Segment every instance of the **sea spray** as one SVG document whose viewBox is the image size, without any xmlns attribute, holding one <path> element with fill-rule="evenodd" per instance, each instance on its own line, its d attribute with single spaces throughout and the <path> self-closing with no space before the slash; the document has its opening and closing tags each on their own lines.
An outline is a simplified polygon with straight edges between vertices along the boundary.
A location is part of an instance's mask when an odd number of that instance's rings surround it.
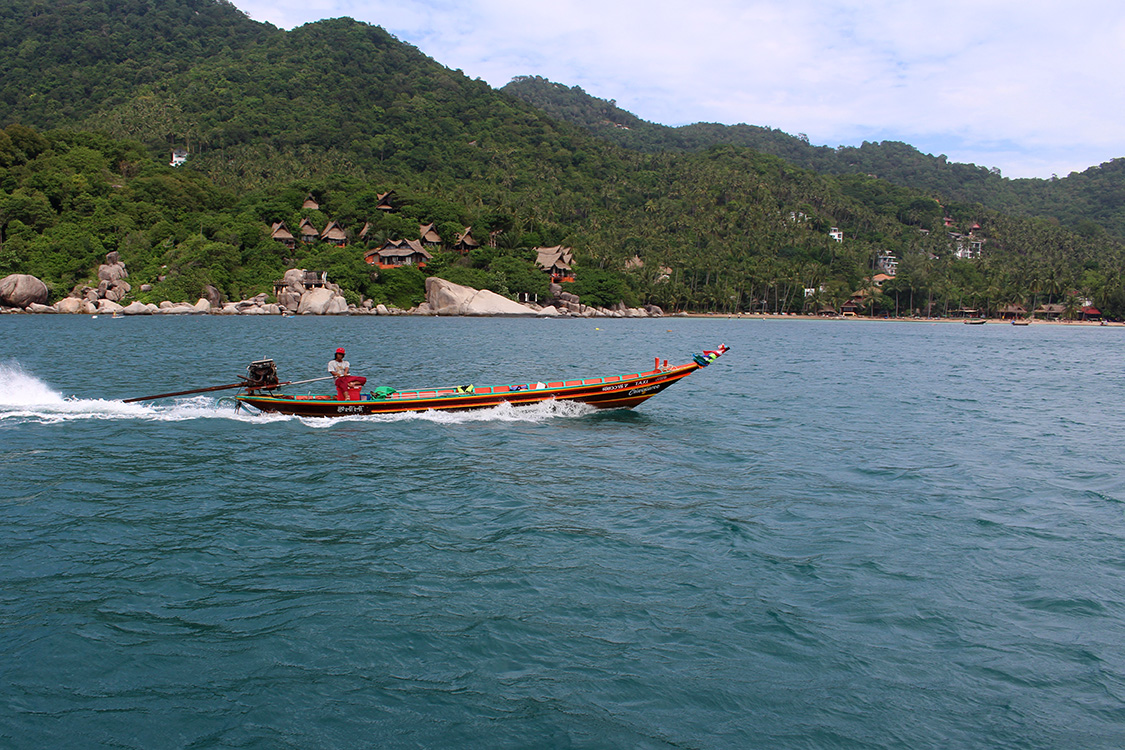
<svg viewBox="0 0 1125 750">
<path fill-rule="evenodd" d="M 26 372 L 19 363 L 10 361 L 0 364 L 0 408 L 43 406 L 57 406 L 64 402 L 63 396 L 53 390 L 45 383 Z"/>
<path fill-rule="evenodd" d="M 114 400 L 67 397 L 27 371 L 17 362 L 0 363 L 0 423 L 17 424 L 23 422 L 54 423 L 75 420 L 101 419 L 105 420 L 134 419 L 161 421 L 177 421 L 207 417 L 234 417 L 233 408 L 219 405 L 215 399 L 196 399 L 159 405 L 151 404 L 127 404 Z"/>
</svg>

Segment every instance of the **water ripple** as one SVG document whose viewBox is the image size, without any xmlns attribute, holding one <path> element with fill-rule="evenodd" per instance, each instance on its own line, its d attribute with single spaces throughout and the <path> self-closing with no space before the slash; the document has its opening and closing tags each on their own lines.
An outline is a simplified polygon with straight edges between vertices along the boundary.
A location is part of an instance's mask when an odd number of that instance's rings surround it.
<svg viewBox="0 0 1125 750">
<path fill-rule="evenodd" d="M 586 322 L 428 320 L 125 320 L 112 331 L 75 320 L 4 316 L 8 360 L 0 368 L 0 630 L 0 668 L 6 687 L 0 737 L 15 747 L 183 747 L 610 747 L 1117 748 L 1125 721 L 1125 527 L 1120 508 L 1125 492 L 1117 462 L 1125 417 L 1110 395 L 1125 358 L 1101 330 L 961 330 L 969 327 L 689 320 Z M 732 353 L 635 411 L 596 412 L 559 405 L 471 414 L 307 420 L 237 414 L 211 396 L 126 406 L 138 377 L 160 390 L 165 372 L 242 371 L 242 351 L 273 351 L 288 373 L 321 368 L 325 340 L 345 341 L 373 380 L 399 384 L 388 362 L 420 381 L 455 382 L 470 370 L 478 382 L 633 371 L 657 353 L 672 358 L 725 339 Z M 107 356 L 148 324 L 162 332 L 132 376 Z M 55 363 L 86 362 L 81 378 Z"/>
</svg>

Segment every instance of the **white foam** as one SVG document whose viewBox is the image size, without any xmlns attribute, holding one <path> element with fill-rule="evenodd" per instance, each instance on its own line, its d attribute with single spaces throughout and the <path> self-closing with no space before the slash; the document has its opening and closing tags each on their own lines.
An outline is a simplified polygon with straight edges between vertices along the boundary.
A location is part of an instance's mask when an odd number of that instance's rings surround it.
<svg viewBox="0 0 1125 750">
<path fill-rule="evenodd" d="M 52 390 L 43 382 L 28 374 L 16 363 L 0 364 L 0 408 L 30 406 L 61 405 L 64 400 L 62 395 Z"/>
<path fill-rule="evenodd" d="M 236 414 L 233 408 L 210 398 L 195 398 L 162 403 L 124 403 L 118 400 L 92 399 L 65 396 L 23 369 L 18 363 L 0 364 L 0 421 L 51 423 L 79 420 L 117 420 L 124 419 L 158 421 L 181 421 L 201 418 L 252 419 L 246 412 Z"/>
<path fill-rule="evenodd" d="M 342 421 L 392 422 L 413 421 L 427 421 L 439 424 L 460 424 L 474 422 L 540 422 L 552 419 L 580 417 L 597 411 L 593 406 L 576 402 L 549 400 L 526 406 L 516 406 L 506 403 L 491 408 L 468 411 L 445 411 L 431 410 L 420 412 L 350 416 L 337 418 L 300 418 L 302 422 L 311 427 L 323 428 Z"/>
</svg>

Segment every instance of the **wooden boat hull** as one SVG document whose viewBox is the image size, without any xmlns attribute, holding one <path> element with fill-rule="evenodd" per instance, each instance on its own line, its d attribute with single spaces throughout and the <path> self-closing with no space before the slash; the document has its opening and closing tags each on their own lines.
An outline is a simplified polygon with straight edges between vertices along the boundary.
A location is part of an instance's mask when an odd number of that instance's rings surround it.
<svg viewBox="0 0 1125 750">
<path fill-rule="evenodd" d="M 492 408 L 506 403 L 515 406 L 525 406 L 553 400 L 583 403 L 600 409 L 633 408 L 714 360 L 726 349 L 722 348 L 718 353 L 709 352 L 710 357 L 697 354 L 695 361 L 675 367 L 661 367 L 645 372 L 608 377 L 484 387 L 473 387 L 470 393 L 463 387 L 430 388 L 399 392 L 383 398 L 366 397 L 360 400 L 341 400 L 328 396 L 291 396 L 250 391 L 235 396 L 236 402 L 265 412 L 307 417 L 338 417 L 358 415 L 391 414 L 430 411 L 460 411 Z"/>
</svg>

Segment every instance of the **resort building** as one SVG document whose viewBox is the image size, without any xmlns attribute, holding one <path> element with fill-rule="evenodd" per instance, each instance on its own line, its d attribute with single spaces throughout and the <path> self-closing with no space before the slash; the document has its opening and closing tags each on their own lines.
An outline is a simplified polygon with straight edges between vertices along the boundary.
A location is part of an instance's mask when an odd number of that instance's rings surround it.
<svg viewBox="0 0 1125 750">
<path fill-rule="evenodd" d="M 427 261 L 431 260 L 432 256 L 422 245 L 419 240 L 388 240 L 382 247 L 369 250 L 363 255 L 366 263 L 385 269 L 414 265 L 420 268 L 424 267 Z"/>
<path fill-rule="evenodd" d="M 562 283 L 575 281 L 574 271 L 572 267 L 573 261 L 573 253 L 570 247 L 554 246 L 552 247 L 539 247 L 535 248 L 537 255 L 537 265 L 551 276 L 552 283 Z"/>
<path fill-rule="evenodd" d="M 953 240 L 952 246 L 954 256 L 959 259 L 979 259 L 981 256 L 981 252 L 984 240 L 971 236 L 967 236 L 957 233 L 949 233 L 950 238 Z"/>
<path fill-rule="evenodd" d="M 876 263 L 878 267 L 884 271 L 888 275 L 892 277 L 896 275 L 897 271 L 898 260 L 894 254 L 889 251 L 884 250 L 879 252 Z"/>
<path fill-rule="evenodd" d="M 281 243 L 287 248 L 292 249 L 296 247 L 296 239 L 288 230 L 285 222 L 275 222 L 271 228 L 271 238 Z"/>
<path fill-rule="evenodd" d="M 1017 304 L 1011 304 L 1003 307 L 998 311 L 999 317 L 1006 320 L 1013 319 L 1021 319 L 1027 316 L 1027 310 L 1021 305 Z"/>
<path fill-rule="evenodd" d="M 301 241 L 306 244 L 310 244 L 318 240 L 320 236 L 320 232 L 312 224 L 306 217 L 301 222 L 298 233 Z"/>
<path fill-rule="evenodd" d="M 465 227 L 464 231 L 458 236 L 451 249 L 462 254 L 466 254 L 478 248 L 479 244 L 472 236 L 471 231 L 471 227 Z"/>
<path fill-rule="evenodd" d="M 433 223 L 425 224 L 419 226 L 419 235 L 422 246 L 427 247 L 438 247 L 442 245 L 442 239 L 440 235 L 436 230 Z"/>
<path fill-rule="evenodd" d="M 333 221 L 328 224 L 320 235 L 321 241 L 340 247 L 346 246 L 347 242 L 347 237 L 345 231 L 341 228 L 337 222 Z"/>
</svg>

